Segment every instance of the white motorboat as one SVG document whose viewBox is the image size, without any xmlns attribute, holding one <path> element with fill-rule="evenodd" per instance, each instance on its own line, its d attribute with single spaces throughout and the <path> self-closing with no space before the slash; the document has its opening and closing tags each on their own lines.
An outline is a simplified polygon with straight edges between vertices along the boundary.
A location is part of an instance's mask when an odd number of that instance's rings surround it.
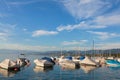
<svg viewBox="0 0 120 80">
<path fill-rule="evenodd" d="M 40 59 L 35 59 L 34 62 L 36 65 L 37 66 L 46 67 L 50 67 L 54 65 L 55 63 L 51 58 L 47 57 L 44 57 Z"/>
<path fill-rule="evenodd" d="M 50 67 L 54 65 L 52 62 L 45 60 L 39 59 L 35 59 L 34 62 L 36 65 L 37 66 L 46 67 Z"/>
<path fill-rule="evenodd" d="M 61 65 L 74 67 L 73 68 L 79 67 L 79 65 L 71 59 L 73 58 L 71 57 L 61 57 L 60 59 L 59 57 L 59 62 L 57 62 Z"/>
<path fill-rule="evenodd" d="M 17 63 L 13 61 L 8 59 L 6 59 L 0 63 L 0 68 L 7 69 L 5 70 L 11 71 L 9 70 L 18 71 L 20 70 L 20 66 L 16 64 Z"/>
<path fill-rule="evenodd" d="M 94 66 L 99 66 L 99 64 L 90 58 L 91 57 L 85 56 L 85 60 L 84 58 L 80 63 L 81 65 L 85 65 Z"/>
</svg>

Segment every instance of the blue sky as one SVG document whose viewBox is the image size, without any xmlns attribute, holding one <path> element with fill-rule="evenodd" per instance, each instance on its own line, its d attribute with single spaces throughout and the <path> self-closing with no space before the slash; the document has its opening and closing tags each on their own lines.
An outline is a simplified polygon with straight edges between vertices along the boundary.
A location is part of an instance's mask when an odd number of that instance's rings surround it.
<svg viewBox="0 0 120 80">
<path fill-rule="evenodd" d="M 1 43 L 0 49 L 7 49 L 24 50 L 45 51 L 58 50 L 62 49 L 67 50 L 79 50 L 77 49 L 83 50 L 92 49 L 92 45 L 93 39 L 95 42 L 95 48 L 98 49 L 103 49 L 120 48 L 120 0 L 0 0 L 0 45 Z"/>
</svg>

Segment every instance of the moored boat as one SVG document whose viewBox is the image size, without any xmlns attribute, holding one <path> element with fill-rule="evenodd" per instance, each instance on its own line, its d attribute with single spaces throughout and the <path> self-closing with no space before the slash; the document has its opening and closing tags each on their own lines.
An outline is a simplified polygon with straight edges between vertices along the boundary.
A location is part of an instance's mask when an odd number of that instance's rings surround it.
<svg viewBox="0 0 120 80">
<path fill-rule="evenodd" d="M 114 59 L 107 59 L 106 62 L 107 65 L 110 66 L 120 66 L 120 62 Z"/>
<path fill-rule="evenodd" d="M 30 64 L 30 60 L 29 60 L 26 58 L 18 58 L 17 60 L 17 64 L 21 66 L 28 65 Z"/>
<path fill-rule="evenodd" d="M 84 56 L 86 57 L 80 62 L 80 65 L 84 65 L 95 66 L 99 66 L 99 64 L 89 57 L 88 56 Z"/>
<path fill-rule="evenodd" d="M 34 62 L 36 65 L 37 66 L 46 67 L 50 67 L 54 65 L 55 63 L 52 59 L 47 57 L 44 57 L 40 59 L 35 59 Z"/>
<path fill-rule="evenodd" d="M 81 56 L 77 57 L 74 57 L 73 60 L 74 62 L 80 65 L 81 61 L 85 59 L 85 56 Z"/>
<path fill-rule="evenodd" d="M 9 59 L 6 59 L 0 63 L 0 68 L 7 69 L 5 70 L 12 71 L 10 70 L 15 71 L 19 71 L 20 70 L 20 66 L 16 64 L 17 63 Z"/>
<path fill-rule="evenodd" d="M 79 67 L 78 63 L 77 63 L 73 61 L 71 56 L 67 56 L 69 57 L 63 57 L 59 58 L 59 64 L 62 65 L 66 66 L 70 66 L 74 68 Z"/>
<path fill-rule="evenodd" d="M 34 62 L 36 65 L 37 66 L 46 67 L 50 67 L 54 65 L 54 64 L 46 60 L 35 59 Z"/>
</svg>

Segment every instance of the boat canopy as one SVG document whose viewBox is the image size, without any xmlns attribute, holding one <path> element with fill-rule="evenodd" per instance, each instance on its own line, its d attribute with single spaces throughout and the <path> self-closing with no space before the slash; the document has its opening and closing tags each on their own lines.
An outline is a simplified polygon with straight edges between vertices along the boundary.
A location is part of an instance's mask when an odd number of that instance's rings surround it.
<svg viewBox="0 0 120 80">
<path fill-rule="evenodd" d="M 98 65 L 96 62 L 89 57 L 87 56 L 85 56 L 85 60 L 84 58 L 81 62 L 81 64 L 92 65 L 96 65 L 94 66 Z"/>
<path fill-rule="evenodd" d="M 65 59 L 72 60 L 72 56 L 68 56 L 64 58 L 67 58 Z"/>
<path fill-rule="evenodd" d="M 81 60 L 85 59 L 85 56 L 80 56 L 79 59 Z"/>
<path fill-rule="evenodd" d="M 113 64 L 120 65 L 120 62 L 116 60 L 109 59 L 105 61 L 107 62 L 105 63 L 109 64 Z"/>
<path fill-rule="evenodd" d="M 47 57 L 44 57 L 40 59 L 45 60 L 46 60 L 55 64 L 55 63 L 51 58 Z"/>
</svg>

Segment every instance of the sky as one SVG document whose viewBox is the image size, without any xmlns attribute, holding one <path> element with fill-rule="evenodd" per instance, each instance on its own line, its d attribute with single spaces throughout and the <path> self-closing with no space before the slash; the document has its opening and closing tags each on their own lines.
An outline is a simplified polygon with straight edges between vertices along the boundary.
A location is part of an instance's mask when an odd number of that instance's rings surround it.
<svg viewBox="0 0 120 80">
<path fill-rule="evenodd" d="M 93 44 L 93 40 L 94 42 L 95 49 L 105 49 L 120 48 L 120 0 L 0 0 L 0 49 L 22 50 L 23 50 L 44 51 L 62 50 L 60 49 L 68 50 L 85 50 L 92 49 Z"/>
</svg>

